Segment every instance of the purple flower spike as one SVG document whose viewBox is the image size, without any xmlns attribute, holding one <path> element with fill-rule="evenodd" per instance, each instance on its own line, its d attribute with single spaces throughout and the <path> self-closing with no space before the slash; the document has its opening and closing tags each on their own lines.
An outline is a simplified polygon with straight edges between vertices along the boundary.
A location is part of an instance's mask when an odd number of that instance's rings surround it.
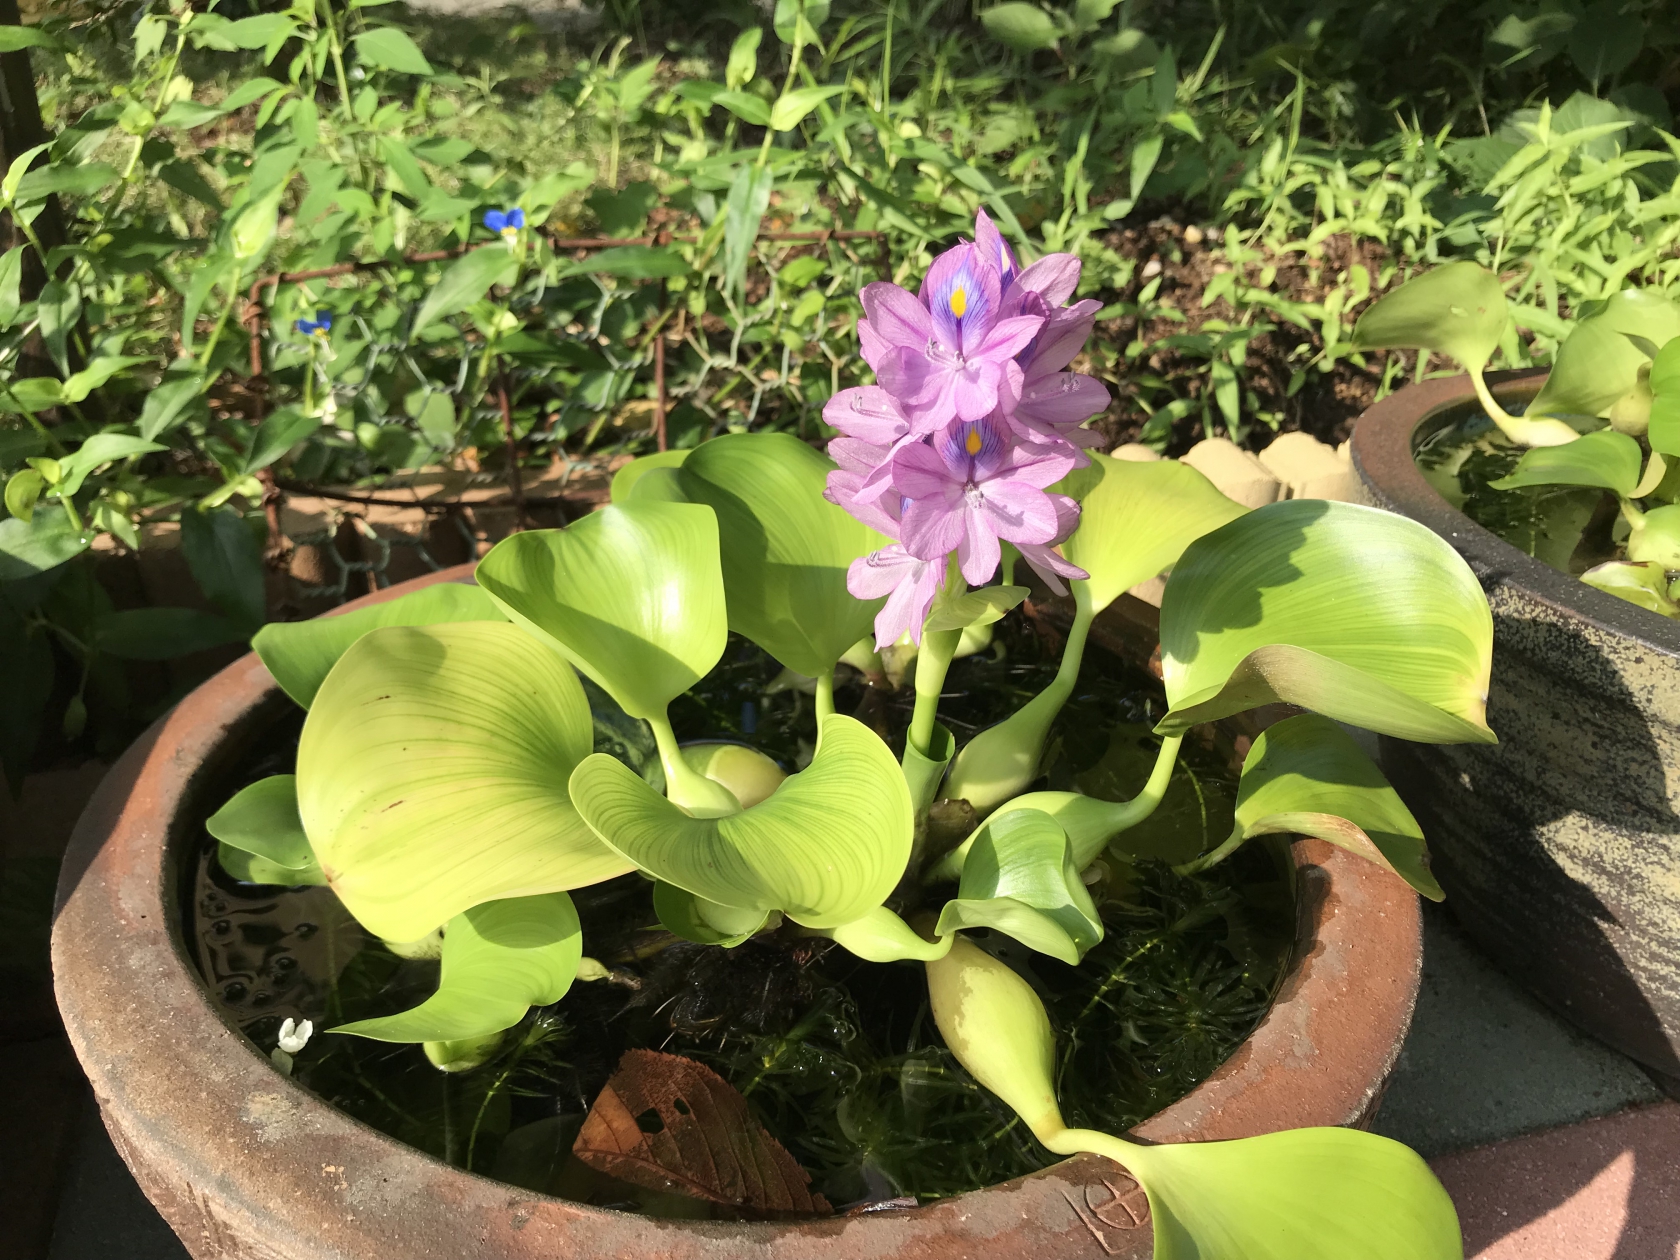
<svg viewBox="0 0 1680 1260">
<path fill-rule="evenodd" d="M 976 218 L 975 245 L 981 257 L 998 271 L 1003 288 L 1006 292 L 1019 273 L 1019 265 L 1015 254 L 984 210 L 978 210 Z"/>
</svg>

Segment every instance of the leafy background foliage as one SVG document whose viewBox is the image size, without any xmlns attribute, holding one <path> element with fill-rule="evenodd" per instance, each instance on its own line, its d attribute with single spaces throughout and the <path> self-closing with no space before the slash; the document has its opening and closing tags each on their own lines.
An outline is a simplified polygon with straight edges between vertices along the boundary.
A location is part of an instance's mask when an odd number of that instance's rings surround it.
<svg viewBox="0 0 1680 1260">
<path fill-rule="evenodd" d="M 0 530 L 0 653 L 30 663 L 28 684 L 4 690 L 0 746 L 8 777 L 70 753 L 111 752 L 275 610 L 269 506 L 286 487 L 370 487 L 404 470 L 445 465 L 493 481 L 652 448 L 654 340 L 665 339 L 673 445 L 749 428 L 823 437 L 822 402 L 863 377 L 852 331 L 858 287 L 882 274 L 911 278 L 985 206 L 1015 240 L 1082 256 L 1082 294 L 1106 303 L 1086 362 L 1117 395 L 1103 431 L 1176 451 L 1220 431 L 1255 446 L 1283 427 L 1338 437 L 1365 403 L 1428 367 L 1409 354 L 1355 353 L 1349 332 L 1364 303 L 1419 266 L 1471 258 L 1497 270 L 1519 312 L 1493 366 L 1546 362 L 1581 309 L 1629 283 L 1669 287 L 1680 269 L 1680 148 L 1668 133 L 1680 75 L 1680 18 L 1661 0 L 1340 3 L 1336 0 L 1078 0 L 1062 6 L 953 0 L 784 0 L 774 5 L 605 0 L 559 28 L 514 16 L 474 24 L 384 5 L 227 1 L 208 12 L 136 4 L 55 6 L 0 46 L 26 49 L 37 74 L 48 149 L 11 152 L 1 193 L 12 236 L 0 267 L 0 464 L 9 492 Z M 144 608 L 96 559 L 136 547 L 173 523 L 195 584 L 172 608 Z M 260 288 L 260 376 L 251 374 L 247 299 L 257 278 L 350 264 L 349 273 Z M 518 206 L 531 226 L 505 251 L 481 215 Z M 884 239 L 788 243 L 767 233 L 831 228 L 882 232 Z M 592 255 L 546 243 L 596 235 L 639 240 Z M 324 310 L 332 320 L 324 336 L 293 329 Z"/>
</svg>

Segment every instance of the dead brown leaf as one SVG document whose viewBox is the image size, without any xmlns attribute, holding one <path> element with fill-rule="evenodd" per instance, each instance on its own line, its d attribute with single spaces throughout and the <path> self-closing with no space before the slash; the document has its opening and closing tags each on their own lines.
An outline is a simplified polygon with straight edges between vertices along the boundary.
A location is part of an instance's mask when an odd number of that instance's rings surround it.
<svg viewBox="0 0 1680 1260">
<path fill-rule="evenodd" d="M 627 1052 L 591 1108 L 572 1149 L 579 1159 L 597 1171 L 646 1189 L 683 1194 L 734 1207 L 759 1218 L 828 1215 L 833 1211 L 823 1196 L 810 1190 L 810 1175 L 750 1114 L 744 1097 L 711 1069 L 684 1057 L 635 1048 Z"/>
</svg>

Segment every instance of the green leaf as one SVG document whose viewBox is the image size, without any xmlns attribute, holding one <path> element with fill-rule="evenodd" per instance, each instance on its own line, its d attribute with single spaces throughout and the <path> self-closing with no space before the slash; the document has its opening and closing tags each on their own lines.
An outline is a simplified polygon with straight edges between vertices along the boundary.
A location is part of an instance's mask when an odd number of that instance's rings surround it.
<svg viewBox="0 0 1680 1260">
<path fill-rule="evenodd" d="M 1664 564 L 1657 562 L 1610 561 L 1589 569 L 1581 575 L 1581 582 L 1669 618 L 1680 618 L 1680 607 L 1669 596 L 1669 584 Z"/>
<path fill-rule="evenodd" d="M 842 654 L 869 632 L 883 600 L 859 601 L 846 590 L 847 571 L 854 560 L 886 545 L 888 540 L 822 497 L 828 474 L 836 465 L 789 433 L 727 435 L 701 444 L 680 466 L 679 479 L 684 496 L 715 511 L 730 628 L 756 642 L 783 665 L 812 678 L 831 672 Z"/>
<path fill-rule="evenodd" d="M 980 17 L 989 34 L 1014 49 L 1027 52 L 1055 48 L 1058 43 L 1061 33 L 1060 27 L 1048 13 L 1033 4 L 1013 2 L 994 6 L 981 12 Z"/>
<path fill-rule="evenodd" d="M 80 288 L 76 283 L 55 279 L 47 282 L 43 287 L 36 305 L 36 313 L 42 338 L 46 343 L 54 361 L 62 373 L 69 375 L 68 338 L 80 319 L 82 304 Z M 57 392 L 61 402 L 63 395 L 61 386 Z"/>
<path fill-rule="evenodd" d="M 518 271 L 518 258 L 498 243 L 465 253 L 449 265 L 429 292 L 416 313 L 410 332 L 411 339 L 438 319 L 457 314 L 484 298 L 494 286 L 511 282 Z"/>
<path fill-rule="evenodd" d="M 1425 349 L 1447 355 L 1470 371 L 1481 371 L 1496 350 L 1507 323 L 1507 303 L 1497 276 L 1474 262 L 1456 262 L 1442 265 L 1405 283 L 1369 307 L 1356 324 L 1352 344 L 1355 350 L 1390 348 Z"/>
<path fill-rule="evenodd" d="M 1093 451 L 1091 465 L 1068 476 L 1056 489 L 1081 501 L 1080 524 L 1062 546 L 1063 556 L 1091 574 L 1088 583 L 1094 610 L 1101 611 L 1131 587 L 1155 577 L 1171 567 L 1193 541 L 1241 516 L 1247 510 L 1226 497 L 1200 472 L 1175 460 L 1143 462 L 1121 461 Z"/>
<path fill-rule="evenodd" d="M 1614 404 L 1637 386 L 1640 371 L 1652 360 L 1638 342 L 1661 346 L 1680 335 L 1680 308 L 1655 293 L 1631 288 L 1613 295 L 1597 313 L 1580 321 L 1558 350 L 1552 370 L 1526 413 L 1533 416 L 1606 416 Z"/>
<path fill-rule="evenodd" d="M 816 755 L 809 769 L 788 778 L 767 801 L 735 815 L 696 819 L 654 792 L 642 779 L 614 758 L 599 753 L 585 759 L 572 774 L 570 790 L 580 812 L 607 845 L 650 874 L 709 901 L 751 912 L 778 910 L 807 927 L 834 927 L 855 921 L 879 906 L 901 878 L 909 857 L 915 819 L 908 790 L 891 751 L 870 729 L 851 718 L 832 714 L 821 721 Z"/>
<path fill-rule="evenodd" d="M 166 374 L 157 387 L 147 393 L 138 426 L 142 438 L 152 440 L 167 432 L 187 416 L 192 405 L 199 401 L 204 389 L 204 377 L 197 372 L 173 373 Z"/>
<path fill-rule="evenodd" d="M 1680 569 L 1680 504 L 1667 504 L 1643 513 L 1636 521 L 1626 543 L 1627 559 L 1637 562 L 1657 562 L 1668 570 Z"/>
<path fill-rule="evenodd" d="M 455 582 L 442 582 L 390 601 L 357 610 L 304 621 L 266 624 L 252 639 L 252 647 L 284 691 L 303 708 L 309 708 L 326 677 L 343 654 L 362 636 L 380 627 L 430 625 L 444 623 L 506 620 L 492 599 L 478 586 Z"/>
<path fill-rule="evenodd" d="M 190 130 L 223 117 L 225 111 L 220 107 L 202 104 L 194 101 L 174 101 L 157 121 L 157 126 Z"/>
<path fill-rule="evenodd" d="M 630 864 L 600 845 L 567 798 L 566 776 L 591 751 L 593 727 L 585 694 L 570 666 L 541 641 L 503 622 L 476 621 L 456 624 L 382 627 L 362 636 L 345 651 L 317 693 L 305 723 L 296 761 L 300 813 L 313 850 L 334 891 L 362 924 L 385 940 L 414 940 L 481 901 L 583 887 L 626 872 Z"/>
<path fill-rule="evenodd" d="M 845 86 L 799 88 L 783 94 L 772 106 L 769 117 L 769 126 L 776 131 L 789 131 L 796 127 L 821 103 L 845 91 Z"/>
<path fill-rule="evenodd" d="M 726 90 L 713 95 L 713 104 L 721 105 L 744 121 L 756 126 L 770 126 L 771 108 L 768 102 L 757 96 L 737 90 Z"/>
<path fill-rule="evenodd" d="M 645 245 L 627 245 L 607 248 L 567 267 L 564 275 L 609 275 L 629 279 L 646 279 L 686 275 L 691 269 L 681 255 L 669 247 Z"/>
<path fill-rule="evenodd" d="M 734 40 L 726 64 L 726 86 L 730 89 L 738 89 L 752 80 L 757 73 L 757 53 L 762 40 L 763 31 L 761 27 L 754 26 L 744 29 Z"/>
<path fill-rule="evenodd" d="M 1020 604 L 1029 593 L 1029 588 L 1021 586 L 994 586 L 970 591 L 951 599 L 947 591 L 941 591 L 936 597 L 924 627 L 924 631 L 959 630 L 993 624 L 1006 613 Z"/>
<path fill-rule="evenodd" d="M 777 0 L 773 16 L 773 26 L 779 39 L 790 45 L 798 40 L 808 43 L 827 19 L 830 9 L 830 0 Z M 802 24 L 805 32 L 796 37 L 796 32 Z"/>
<path fill-rule="evenodd" d="M 16 472 L 7 480 L 4 495 L 5 506 L 10 515 L 27 523 L 31 520 L 34 507 L 46 485 L 43 475 L 35 468 L 25 468 Z"/>
<path fill-rule="evenodd" d="M 771 911 L 740 911 L 712 903 L 676 886 L 661 881 L 655 883 L 653 905 L 660 924 L 679 938 L 700 944 L 732 949 L 763 929 L 770 919 Z M 731 931 L 716 926 L 716 920 L 740 920 Z"/>
<path fill-rule="evenodd" d="M 16 52 L 31 47 L 38 47 L 57 50 L 63 47 L 61 42 L 46 32 L 34 27 L 15 25 L 0 26 L 0 53 Z"/>
<path fill-rule="evenodd" d="M 1648 382 L 1652 397 L 1649 419 L 1648 439 L 1654 451 L 1667 455 L 1680 455 L 1680 334 L 1664 343 L 1651 365 Z"/>
<path fill-rule="evenodd" d="M 1155 1260 L 1448 1260 L 1457 1260 L 1463 1253 L 1456 1212 L 1446 1192 L 1422 1158 L 1400 1142 L 1351 1129 L 1322 1127 L 1290 1130 L 1231 1141 L 1163 1144 L 1147 1147 L 1127 1143 L 1112 1153 L 1145 1188 L 1153 1216 Z"/>
<path fill-rule="evenodd" d="M 1109 17 L 1118 4 L 1120 0 L 1076 0 L 1072 15 L 1076 29 L 1082 33 L 1094 29 Z"/>
<path fill-rule="evenodd" d="M 609 506 L 559 530 L 538 530 L 512 535 L 496 545 L 478 566 L 477 580 L 511 619 L 558 649 L 633 717 L 664 720 L 666 705 L 713 669 L 728 639 L 716 517 L 710 509 L 688 504 L 638 502 Z"/>
<path fill-rule="evenodd" d="M 62 394 L 65 402 L 78 403 L 84 400 L 95 390 L 103 386 L 124 369 L 150 360 L 137 356 L 100 356 L 91 361 L 88 366 L 70 376 L 64 383 Z M 151 449 L 163 449 L 152 445 L 147 439 L 138 439 Z M 137 449 L 128 453 L 139 453 Z"/>
<path fill-rule="evenodd" d="M 298 810 L 296 776 L 280 775 L 262 779 L 241 790 L 205 822 L 206 830 L 222 844 L 259 858 L 272 867 L 309 877 L 307 882 L 326 883 L 308 840 Z"/>
<path fill-rule="evenodd" d="M 1077 965 L 1085 953 L 1103 938 L 1101 919 L 1074 863 L 1068 835 L 1053 817 L 1036 809 L 1013 809 L 992 818 L 971 847 L 962 868 L 958 897 L 944 905 L 936 931 L 942 937 L 961 929 L 992 928 L 1071 966 Z"/>
<path fill-rule="evenodd" d="M 81 166 L 38 166 L 17 183 L 17 205 L 33 205 L 61 192 L 68 197 L 91 197 L 118 178 L 115 167 L 99 161 L 91 161 Z"/>
<path fill-rule="evenodd" d="M 224 617 L 195 609 L 164 607 L 152 607 L 113 612 L 103 615 L 94 624 L 93 644 L 101 651 L 120 658 L 139 660 L 166 660 L 245 639 L 248 633 Z"/>
<path fill-rule="evenodd" d="M 252 632 L 263 623 L 265 611 L 264 573 L 259 545 L 242 516 L 231 508 L 220 508 L 210 511 L 191 509 L 181 512 L 181 550 L 198 585 L 214 605 L 237 624 Z"/>
<path fill-rule="evenodd" d="M 773 174 L 768 167 L 743 166 L 732 181 L 727 199 L 724 256 L 726 286 L 739 291 L 744 283 L 745 272 L 752 255 L 773 186 Z"/>
<path fill-rule="evenodd" d="M 942 957 L 949 952 L 957 938 L 952 934 L 943 935 L 939 940 L 929 942 L 921 937 L 896 914 L 883 905 L 857 920 L 821 932 L 856 956 L 870 962 L 882 963 L 906 960 L 931 961 Z"/>
<path fill-rule="evenodd" d="M 401 31 L 387 27 L 380 27 L 355 35 L 352 41 L 359 59 L 371 65 L 401 73 L 429 76 L 435 73 L 431 65 L 411 38 Z"/>
<path fill-rule="evenodd" d="M 304 413 L 297 405 L 290 405 L 277 410 L 263 420 L 252 439 L 252 444 L 244 462 L 244 472 L 253 473 L 274 463 L 320 428 L 322 422 L 319 416 Z"/>
<path fill-rule="evenodd" d="M 1628 435 L 1607 429 L 1584 434 L 1574 441 L 1560 446 L 1531 449 L 1525 452 L 1513 473 L 1487 484 L 1498 491 L 1540 485 L 1568 485 L 1609 489 L 1624 498 L 1629 497 L 1640 481 L 1643 453 L 1638 442 Z"/>
<path fill-rule="evenodd" d="M 75 495 L 81 487 L 86 477 L 99 467 L 134 455 L 164 450 L 163 446 L 132 435 L 117 433 L 99 433 L 90 437 L 74 452 L 58 461 L 60 469 L 59 492 L 66 497 Z"/>
<path fill-rule="evenodd" d="M 255 103 L 273 92 L 283 90 L 285 85 L 272 78 L 264 76 L 256 76 L 241 83 L 222 100 L 217 108 L 223 113 L 230 113 Z"/>
<path fill-rule="evenodd" d="M 0 256 L 0 329 L 10 328 L 16 323 L 21 309 L 20 290 L 22 259 L 26 246 L 20 245 L 13 247 Z"/>
<path fill-rule="evenodd" d="M 521 1021 L 531 1007 L 557 1003 L 571 987 L 582 957 L 582 932 L 573 902 L 563 891 L 492 901 L 473 907 L 449 921 L 443 939 L 439 989 L 423 1003 L 401 1014 L 342 1024 L 330 1030 L 383 1041 L 413 1043 L 463 1040 L 506 1030 Z"/>
<path fill-rule="evenodd" d="M 1305 499 L 1270 503 L 1191 543 L 1168 579 L 1161 618 L 1163 674 L 1170 710 L 1156 730 L 1165 735 L 1274 701 L 1290 703 L 1385 734 L 1423 742 L 1496 742 L 1484 719 L 1493 645 L 1491 615 L 1480 585 L 1464 560 L 1427 527 L 1403 517 L 1359 505 Z"/>
<path fill-rule="evenodd" d="M 675 449 L 638 457 L 622 467 L 614 474 L 610 487 L 611 502 L 617 504 L 629 501 L 637 483 L 649 473 L 657 469 L 671 470 L 680 466 L 692 452 L 688 449 Z"/>
<path fill-rule="evenodd" d="M 235 20 L 215 32 L 215 47 L 244 50 L 264 49 L 277 39 L 283 40 L 297 33 L 297 24 L 283 14 L 267 13 Z"/>
<path fill-rule="evenodd" d="M 14 517 L 0 521 L 0 581 L 15 581 L 56 567 L 83 551 L 90 545 L 91 537 L 75 527 L 62 505 L 37 506 L 28 522 Z"/>
<path fill-rule="evenodd" d="M 1258 737 L 1244 762 L 1235 812 L 1236 827 L 1246 839 L 1263 834 L 1309 834 L 1344 848 L 1396 873 L 1421 894 L 1439 902 L 1444 896 L 1430 869 L 1422 829 L 1383 775 L 1350 735 L 1330 719 L 1307 713 L 1274 724 Z"/>
</svg>

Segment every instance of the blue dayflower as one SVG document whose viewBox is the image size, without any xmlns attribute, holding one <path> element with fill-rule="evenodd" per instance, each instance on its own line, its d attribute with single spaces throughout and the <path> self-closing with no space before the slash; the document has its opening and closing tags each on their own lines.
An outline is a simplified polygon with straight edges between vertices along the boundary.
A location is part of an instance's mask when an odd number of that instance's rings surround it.
<svg viewBox="0 0 1680 1260">
<path fill-rule="evenodd" d="M 330 311 L 324 310 L 318 310 L 315 319 L 298 319 L 293 325 L 298 332 L 308 335 L 324 336 L 331 331 L 332 323 L 332 316 Z"/>
<path fill-rule="evenodd" d="M 483 223 L 489 230 L 505 235 L 509 235 L 525 227 L 526 223 L 524 211 L 516 206 L 505 211 L 497 210 L 487 211 L 483 217 Z"/>
</svg>

